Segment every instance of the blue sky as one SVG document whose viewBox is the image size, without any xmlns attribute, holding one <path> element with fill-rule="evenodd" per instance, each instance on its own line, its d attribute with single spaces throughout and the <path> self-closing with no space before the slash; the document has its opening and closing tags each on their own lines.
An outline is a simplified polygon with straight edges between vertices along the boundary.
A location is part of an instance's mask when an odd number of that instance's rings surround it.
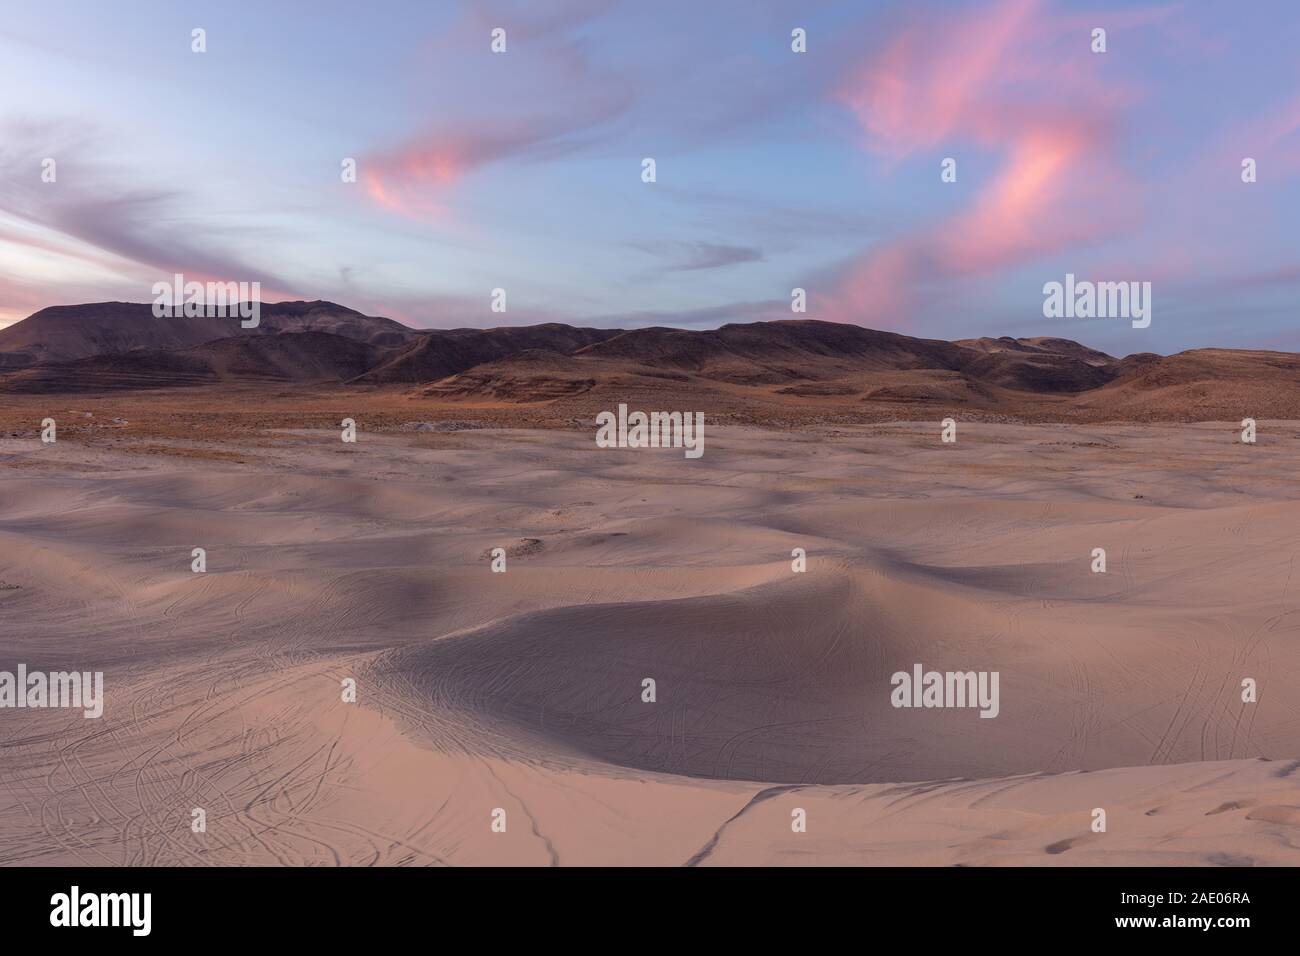
<svg viewBox="0 0 1300 956">
<path fill-rule="evenodd" d="M 1144 4 L 996 0 L 980 3 L 654 2 L 564 0 L 542 3 L 375 2 L 8 2 L 0 39 L 0 325 L 50 304 L 107 300 L 149 301 L 152 283 L 171 276 L 261 282 L 265 299 L 323 298 L 427 328 L 555 321 L 603 325 L 707 326 L 790 316 L 790 289 L 806 288 L 812 317 L 936 337 L 1060 334 L 1120 354 L 1211 345 L 1300 349 L 1300 57 L 1300 10 L 1291 2 Z M 1084 279 L 1152 282 L 1153 324 L 1139 331 L 1124 321 L 1044 318 L 1042 286 L 1070 272 Z M 490 312 L 490 292 L 507 289 L 508 312 Z M 957 182 L 940 182 L 940 161 L 957 159 Z M 1256 159 L 1258 181 L 1241 182 L 1242 158 Z M 506 53 L 490 51 L 492 28 L 506 29 Z M 807 53 L 791 51 L 793 28 L 807 30 Z M 656 160 L 657 182 L 641 182 L 642 158 Z M 357 182 L 341 181 L 343 158 L 357 160 Z M 192 29 L 206 30 L 206 53 L 191 52 Z M 1107 52 L 1091 51 L 1095 27 L 1106 29 Z M 43 160 L 56 160 L 55 182 L 41 181 Z"/>
</svg>

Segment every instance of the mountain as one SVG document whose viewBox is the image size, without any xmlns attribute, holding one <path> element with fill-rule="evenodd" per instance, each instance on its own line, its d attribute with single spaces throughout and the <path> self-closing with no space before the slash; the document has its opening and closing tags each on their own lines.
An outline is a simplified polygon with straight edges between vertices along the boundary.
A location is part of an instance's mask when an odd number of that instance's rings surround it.
<svg viewBox="0 0 1300 956">
<path fill-rule="evenodd" d="M 958 340 L 953 344 L 987 353 L 1010 352 L 1033 355 L 1059 355 L 1078 359 L 1092 365 L 1105 366 L 1117 362 L 1116 358 L 1098 350 L 1092 349 L 1072 340 L 1052 337 L 1013 338 L 1009 337 L 984 338 Z"/>
<path fill-rule="evenodd" d="M 82 392 L 197 386 L 237 380 L 299 383 L 320 382 L 342 383 L 363 373 L 388 353 L 385 348 L 331 333 L 306 331 L 264 335 L 234 336 L 183 349 L 138 349 L 118 354 L 95 355 L 67 362 L 41 364 L 0 376 L 0 391 L 36 393 Z"/>
<path fill-rule="evenodd" d="M 958 370 L 974 358 L 969 352 L 949 342 L 916 338 L 852 325 L 809 320 L 784 320 L 769 322 L 725 325 L 715 330 L 693 331 L 654 327 L 623 332 L 579 351 L 578 355 L 640 364 L 649 367 L 687 372 L 724 382 L 755 385 L 826 379 L 848 373 L 869 370 L 927 368 Z"/>
<path fill-rule="evenodd" d="M 1050 337 L 1020 338 L 1003 337 L 959 340 L 953 344 L 980 353 L 981 357 L 964 368 L 969 376 L 984 382 L 1015 390 L 1048 393 L 1077 393 L 1100 387 L 1115 379 L 1120 372 L 1119 359 L 1071 340 Z"/>
<path fill-rule="evenodd" d="M 500 361 L 480 364 L 460 373 L 443 378 L 418 390 L 417 395 L 428 398 L 478 398 L 507 402 L 540 402 L 574 396 L 588 391 L 597 385 L 603 372 L 592 363 L 556 352 L 542 349 L 527 349 Z"/>
<path fill-rule="evenodd" d="M 156 319 L 148 304 L 108 303 L 47 308 L 0 333 L 0 391 L 45 393 L 188 387 L 230 382 L 269 382 L 388 389 L 406 399 L 488 406 L 554 406 L 556 416 L 580 417 L 623 401 L 661 408 L 708 408 L 737 420 L 777 420 L 787 414 L 841 421 L 956 411 L 993 416 L 1047 420 L 1238 420 L 1242 418 L 1300 418 L 1300 354 L 1204 348 L 1169 356 L 1141 353 L 1118 358 L 1061 337 L 979 338 L 949 342 L 814 320 L 758 322 L 697 331 L 658 327 L 627 330 L 581 328 L 557 323 L 485 329 L 418 330 L 327 302 L 263 303 L 259 328 L 242 331 L 236 319 Z"/>
<path fill-rule="evenodd" d="M 1117 420 L 1142 421 L 1181 418 L 1189 420 L 1300 419 L 1300 354 L 1258 350 L 1195 349 L 1169 356 L 1146 353 L 1129 356 L 1117 363 L 1117 377 L 1105 386 L 1077 397 L 1077 407 L 1084 413 L 1102 413 Z"/>
<path fill-rule="evenodd" d="M 557 323 L 532 326 L 477 329 L 429 330 L 357 380 L 364 384 L 419 384 L 431 382 L 483 364 L 498 361 L 512 355 L 532 349 L 567 354 L 619 334 L 619 330 L 606 330 L 579 328 Z"/>
<path fill-rule="evenodd" d="M 93 356 L 125 353 L 137 349 L 181 349 L 232 336 L 272 335 L 283 332 L 314 331 L 329 333 L 379 346 L 399 346 L 422 334 L 390 319 L 368 316 L 327 301 L 262 303 L 258 328 L 242 330 L 239 318 L 179 317 L 155 317 L 149 303 L 112 302 L 48 307 L 0 331 L 0 369 L 17 369 L 48 362 L 64 362 Z"/>
<path fill-rule="evenodd" d="M 655 327 L 615 333 L 564 355 L 555 350 L 523 350 L 426 383 L 411 394 L 423 398 L 480 403 L 565 403 L 585 413 L 587 406 L 611 407 L 624 397 L 662 407 L 712 407 L 742 417 L 751 409 L 756 418 L 777 416 L 781 406 L 844 421 L 855 415 L 934 414 L 950 410 L 1039 420 L 1238 420 L 1243 417 L 1300 419 L 1300 354 L 1203 348 L 1166 357 L 1142 352 L 1120 359 L 1070 340 L 1055 337 L 983 339 L 944 342 L 826 322 L 787 320 L 692 331 Z"/>
</svg>

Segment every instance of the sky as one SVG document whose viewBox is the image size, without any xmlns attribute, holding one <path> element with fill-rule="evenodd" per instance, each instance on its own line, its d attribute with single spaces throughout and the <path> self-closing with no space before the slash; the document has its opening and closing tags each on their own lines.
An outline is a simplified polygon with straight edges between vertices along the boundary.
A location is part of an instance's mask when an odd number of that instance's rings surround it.
<svg viewBox="0 0 1300 956">
<path fill-rule="evenodd" d="M 112 300 L 148 302 L 158 280 L 260 281 L 263 300 L 324 299 L 420 327 L 500 326 L 552 321 L 608 327 L 656 325 L 696 328 L 767 319 L 820 318 L 932 338 L 1057 335 L 1121 354 L 1210 346 L 1300 349 L 1300 5 L 1290 0 L 1095 3 L 1036 0 L 845 2 L 547 0 L 543 2 L 228 0 L 217 3 L 7 0 L 0 24 L 0 326 L 49 305 Z M 1140 330 L 1123 318 L 1046 318 L 1043 285 L 1069 275 L 1088 281 L 1151 282 L 1151 325 Z M 806 289 L 807 312 L 791 312 L 792 289 Z M 505 313 L 490 310 L 496 288 L 506 290 Z M 505 52 L 492 51 L 492 30 L 504 30 Z M 944 159 L 955 160 L 955 182 L 941 177 Z M 1094 29 L 1105 29 L 1105 52 L 1094 52 Z M 1254 159 L 1255 182 L 1243 182 L 1244 159 Z M 794 30 L 804 30 L 806 52 L 792 50 Z M 655 181 L 643 181 L 644 159 L 655 160 Z"/>
</svg>

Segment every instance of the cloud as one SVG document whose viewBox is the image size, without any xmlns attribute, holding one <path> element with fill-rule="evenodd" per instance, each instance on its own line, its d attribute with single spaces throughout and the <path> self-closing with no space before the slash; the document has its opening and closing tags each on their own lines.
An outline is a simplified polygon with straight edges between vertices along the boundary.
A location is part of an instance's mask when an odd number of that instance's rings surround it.
<svg viewBox="0 0 1300 956">
<path fill-rule="evenodd" d="M 603 147 L 622 162 L 679 154 L 750 134 L 784 114 L 806 122 L 808 102 L 824 79 L 830 56 L 790 66 L 784 13 L 756 8 L 754 1 L 696 6 L 679 16 L 656 7 L 589 0 L 554 4 L 498 3 L 468 6 L 463 16 L 433 42 L 411 80 L 412 90 L 431 91 L 414 102 L 413 134 L 363 155 L 359 170 L 370 200 L 385 210 L 424 220 L 450 220 L 459 190 L 469 176 L 488 167 L 515 162 L 538 162 Z M 752 22 L 760 12 L 771 44 L 767 63 L 748 48 L 719 44 L 718 37 L 735 30 L 737 19 Z M 507 30 L 507 52 L 494 55 L 489 46 L 490 31 L 498 26 Z M 611 12 L 617 15 L 599 26 L 600 37 L 592 24 Z M 692 27 L 680 30 L 681 15 Z"/>
<path fill-rule="evenodd" d="M 1129 182 L 1110 160 L 1116 116 L 1131 95 L 1115 81 L 1102 80 L 1086 44 L 1087 34 L 1074 29 L 1062 47 L 1064 23 L 1051 19 L 1040 0 L 1003 0 L 994 7 L 942 18 L 914 15 L 889 35 L 883 47 L 850 70 L 833 95 L 854 114 L 864 134 L 863 146 L 889 169 L 905 156 L 940 148 L 958 160 L 958 184 L 940 184 L 937 155 L 934 170 L 935 188 L 964 189 L 962 155 L 990 151 L 1001 156 L 999 168 L 960 212 L 877 245 L 842 269 L 832 291 L 816 296 L 821 313 L 840 320 L 890 324 L 945 290 L 951 279 L 991 273 L 1116 233 L 1129 218 Z"/>
<path fill-rule="evenodd" d="M 701 228 L 709 226 L 763 237 L 766 244 L 788 243 L 794 238 L 861 238 L 864 232 L 882 232 L 895 226 L 885 220 L 865 218 L 860 213 L 826 205 L 800 204 L 795 201 L 778 202 L 768 193 L 741 194 L 713 189 L 675 186 L 669 183 L 658 183 L 654 195 L 672 200 L 694 213 L 695 221 Z"/>
<path fill-rule="evenodd" d="M 488 164 L 513 159 L 533 160 L 551 158 L 580 149 L 592 140 L 595 128 L 619 112 L 620 103 L 608 101 L 585 104 L 567 116 L 545 116 L 498 119 L 489 124 L 440 125 L 396 147 L 372 153 L 361 161 L 361 178 L 370 199 L 385 209 L 422 219 L 443 219 L 447 214 L 452 186 L 463 177 Z"/>
<path fill-rule="evenodd" d="M 110 284 L 137 290 L 130 298 L 146 301 L 151 283 L 178 272 L 198 281 L 261 281 L 264 296 L 283 295 L 288 285 L 269 271 L 228 252 L 210 221 L 195 221 L 185 214 L 187 196 L 179 191 L 134 188 L 121 173 L 98 161 L 104 145 L 94 137 L 59 123 L 36 124 L 11 122 L 4 125 L 0 155 L 0 212 L 10 223 L 0 230 L 0 237 L 50 269 L 61 287 L 75 288 L 91 270 Z M 41 163 L 46 156 L 56 159 L 56 181 L 42 182 Z M 232 232 L 228 237 L 232 246 L 245 236 Z"/>
<path fill-rule="evenodd" d="M 666 241 L 650 243 L 630 243 L 634 247 L 664 260 L 663 272 L 680 272 L 716 269 L 740 263 L 761 261 L 763 257 L 762 250 L 755 247 L 703 242 L 677 241 Z"/>
<path fill-rule="evenodd" d="M 565 3 L 545 12 L 472 10 L 432 48 L 412 83 L 422 89 L 457 91 L 455 97 L 443 97 L 437 114 L 420 132 L 392 146 L 377 149 L 362 158 L 359 172 L 369 198 L 382 208 L 418 219 L 444 219 L 448 214 L 453 187 L 466 176 L 486 166 L 513 160 L 536 161 L 570 154 L 610 135 L 613 122 L 628 111 L 636 99 L 629 84 L 616 75 L 596 69 L 580 44 L 564 33 L 603 11 L 608 3 Z M 507 23 L 507 53 L 494 54 L 489 47 L 490 28 Z"/>
</svg>

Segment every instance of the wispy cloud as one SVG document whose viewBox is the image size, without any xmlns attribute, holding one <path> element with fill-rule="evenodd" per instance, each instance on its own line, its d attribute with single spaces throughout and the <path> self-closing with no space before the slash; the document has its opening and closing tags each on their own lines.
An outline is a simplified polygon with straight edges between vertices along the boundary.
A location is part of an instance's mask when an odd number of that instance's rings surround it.
<svg viewBox="0 0 1300 956">
<path fill-rule="evenodd" d="M 372 200 L 385 209 L 418 218 L 441 219 L 447 214 L 451 188 L 463 177 L 487 165 L 512 160 L 534 161 L 564 156 L 608 135 L 608 125 L 630 108 L 636 98 L 622 77 L 596 68 L 580 44 L 565 32 L 606 10 L 609 3 L 570 3 L 543 10 L 507 7 L 473 8 L 427 52 L 413 80 L 418 87 L 445 92 L 424 128 L 403 142 L 373 151 L 361 160 L 361 177 Z M 506 53 L 492 53 L 489 44 L 490 30 L 499 26 L 506 30 Z M 465 83 L 465 76 L 476 77 L 474 84 Z"/>
<path fill-rule="evenodd" d="M 225 232 L 187 209 L 186 195 L 177 190 L 139 188 L 131 184 L 126 172 L 101 160 L 105 142 L 65 123 L 34 124 L 14 121 L 4 124 L 0 152 L 0 212 L 12 224 L 0 230 L 0 239 L 30 256 L 37 256 L 68 277 L 68 285 L 75 288 L 92 270 L 101 283 L 107 278 L 135 300 L 147 301 L 152 282 L 179 272 L 200 281 L 259 281 L 265 294 L 283 294 L 290 286 L 271 270 L 228 250 L 249 237 L 237 231 Z M 45 158 L 55 159 L 55 181 L 42 181 L 42 163 Z M 20 289 L 26 282 L 23 276 L 10 276 L 11 287 Z M 51 304 L 48 286 L 43 304 Z"/>
<path fill-rule="evenodd" d="M 630 243 L 632 247 L 662 259 L 661 270 L 667 272 L 683 272 L 716 269 L 741 263 L 762 261 L 762 250 L 756 247 L 707 242 L 675 241 Z"/>
</svg>

